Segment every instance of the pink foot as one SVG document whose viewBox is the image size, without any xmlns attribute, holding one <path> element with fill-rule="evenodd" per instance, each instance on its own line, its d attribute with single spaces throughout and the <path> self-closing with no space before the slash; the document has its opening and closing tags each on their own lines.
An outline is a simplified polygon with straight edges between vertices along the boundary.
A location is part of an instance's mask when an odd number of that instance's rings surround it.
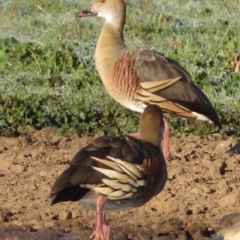
<svg viewBox="0 0 240 240">
<path fill-rule="evenodd" d="M 104 213 L 103 220 L 103 231 L 105 239 L 108 240 L 110 239 L 110 227 L 106 219 L 106 213 Z"/>
<path fill-rule="evenodd" d="M 96 203 L 97 215 L 97 224 L 96 228 L 92 234 L 91 233 L 90 239 L 97 240 L 109 240 L 110 234 L 110 227 L 107 222 L 105 217 L 105 213 L 103 216 L 103 209 L 104 205 L 107 200 L 107 197 L 102 195 L 100 195 L 97 199 Z"/>
<path fill-rule="evenodd" d="M 163 142 L 163 152 L 165 159 L 167 159 L 171 157 L 169 146 L 170 132 L 169 124 L 168 123 L 166 119 L 164 119 L 164 127 Z"/>
</svg>

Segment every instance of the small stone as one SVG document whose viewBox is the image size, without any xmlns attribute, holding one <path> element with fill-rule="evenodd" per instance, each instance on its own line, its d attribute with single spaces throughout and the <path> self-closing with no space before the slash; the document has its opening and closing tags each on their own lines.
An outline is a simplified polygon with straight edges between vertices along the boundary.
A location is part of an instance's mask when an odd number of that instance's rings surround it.
<svg viewBox="0 0 240 240">
<path fill-rule="evenodd" d="M 0 169 L 6 171 L 8 170 L 11 164 L 11 162 L 10 161 L 6 161 L 2 160 L 1 162 L 0 160 Z"/>
<path fill-rule="evenodd" d="M 22 173 L 24 170 L 24 166 L 20 165 L 12 165 L 10 168 L 10 170 L 16 173 Z"/>
<path fill-rule="evenodd" d="M 59 216 L 60 221 L 61 220 L 65 220 L 72 219 L 72 212 L 70 211 L 65 211 L 67 210 L 63 211 L 62 211 Z"/>
<path fill-rule="evenodd" d="M 42 219 L 38 219 L 34 218 L 34 219 L 29 220 L 27 224 L 33 226 L 35 228 L 41 228 L 42 227 L 41 220 Z"/>
<path fill-rule="evenodd" d="M 45 177 L 49 175 L 49 172 L 47 171 L 42 171 L 38 174 L 40 174 L 40 176 Z"/>
<path fill-rule="evenodd" d="M 54 226 L 54 222 L 52 221 L 47 221 L 49 222 L 45 222 L 45 227 L 49 227 L 49 228 Z"/>
<path fill-rule="evenodd" d="M 72 213 L 72 218 L 76 218 L 80 216 L 79 210 L 73 210 Z"/>
</svg>

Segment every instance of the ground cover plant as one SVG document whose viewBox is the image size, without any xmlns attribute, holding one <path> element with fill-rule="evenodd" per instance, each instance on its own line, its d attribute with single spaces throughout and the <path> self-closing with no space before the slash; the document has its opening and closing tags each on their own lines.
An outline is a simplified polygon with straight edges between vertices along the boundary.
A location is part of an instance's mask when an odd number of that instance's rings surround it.
<svg viewBox="0 0 240 240">
<path fill-rule="evenodd" d="M 20 0 L 16 2 L 10 0 L 6 1 L 0 0 L 0 133 L 12 135 L 19 132 L 27 125 L 31 125 L 39 129 L 50 125 L 59 132 L 72 137 L 84 134 L 91 135 L 114 134 L 120 132 L 136 131 L 139 119 L 139 115 L 128 110 L 118 104 L 107 95 L 96 71 L 93 58 L 96 41 L 103 22 L 97 18 L 75 19 L 75 13 L 79 10 L 84 9 L 88 6 L 90 1 L 64 0 L 54 1 Z M 202 88 L 213 103 L 222 120 L 224 132 L 238 135 L 240 120 L 239 106 L 240 102 L 240 81 L 239 65 L 240 57 L 239 53 L 240 47 L 240 5 L 240 1 L 214 0 L 210 1 L 204 0 L 195 1 L 185 0 L 174 1 L 160 0 L 129 1 L 127 22 L 125 29 L 125 39 L 129 47 L 135 48 L 148 47 L 156 49 L 177 60 L 190 72 L 194 81 Z M 215 131 L 216 127 L 210 127 L 203 123 L 187 122 L 183 120 L 175 119 L 171 121 L 171 126 L 175 134 L 193 132 L 197 134 L 204 134 Z"/>
</svg>

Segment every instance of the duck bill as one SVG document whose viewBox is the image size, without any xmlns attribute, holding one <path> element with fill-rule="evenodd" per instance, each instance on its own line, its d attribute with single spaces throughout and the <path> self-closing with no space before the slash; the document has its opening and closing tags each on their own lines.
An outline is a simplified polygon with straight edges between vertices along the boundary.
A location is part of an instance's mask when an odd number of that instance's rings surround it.
<svg viewBox="0 0 240 240">
<path fill-rule="evenodd" d="M 98 15 L 98 11 L 97 13 L 94 9 L 91 8 L 91 9 L 80 11 L 76 14 L 76 17 L 82 17 L 97 16 Z"/>
</svg>

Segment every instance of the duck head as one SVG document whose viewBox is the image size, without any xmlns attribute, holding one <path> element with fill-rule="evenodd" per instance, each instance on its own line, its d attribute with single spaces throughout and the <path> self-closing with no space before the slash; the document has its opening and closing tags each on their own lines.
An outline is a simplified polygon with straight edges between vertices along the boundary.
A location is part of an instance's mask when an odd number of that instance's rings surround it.
<svg viewBox="0 0 240 240">
<path fill-rule="evenodd" d="M 118 28 L 123 26 L 125 21 L 126 13 L 126 3 L 122 0 L 93 0 L 89 9 L 87 10 L 79 11 L 76 15 L 77 17 L 81 17 L 98 16 L 103 17 L 106 21 L 106 23 L 109 23 L 118 27 Z"/>
</svg>

